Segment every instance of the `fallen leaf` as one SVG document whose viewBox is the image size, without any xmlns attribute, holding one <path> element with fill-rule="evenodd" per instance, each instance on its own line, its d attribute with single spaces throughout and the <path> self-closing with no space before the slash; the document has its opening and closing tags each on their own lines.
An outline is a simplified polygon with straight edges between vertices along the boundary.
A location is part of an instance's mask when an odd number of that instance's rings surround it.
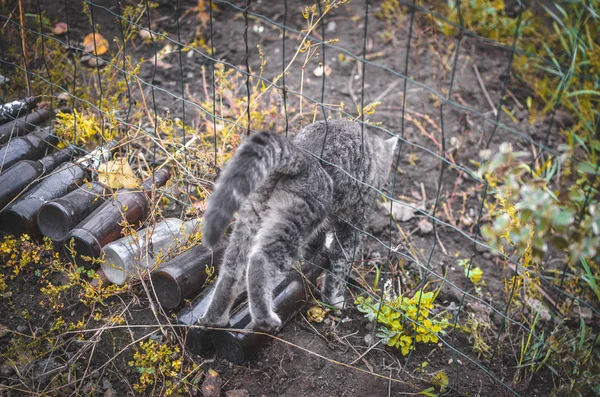
<svg viewBox="0 0 600 397">
<path fill-rule="evenodd" d="M 105 61 L 100 58 L 97 58 L 91 57 L 87 60 L 87 64 L 91 67 L 103 67 L 106 63 Z"/>
<path fill-rule="evenodd" d="M 113 160 L 101 164 L 98 169 L 98 181 L 108 186 L 113 189 L 126 188 L 135 188 L 139 187 L 139 182 L 133 171 L 124 157 L 119 159 Z"/>
<path fill-rule="evenodd" d="M 68 33 L 68 25 L 64 22 L 58 22 L 52 29 L 52 33 L 56 35 L 61 35 L 66 33 L 67 31 Z"/>
<path fill-rule="evenodd" d="M 527 303 L 531 308 L 534 314 L 538 315 L 537 314 L 539 311 L 539 317 L 541 320 L 546 322 L 551 320 L 551 315 L 549 311 L 542 302 L 534 298 L 531 298 L 526 296 L 526 301 Z"/>
<path fill-rule="evenodd" d="M 402 203 L 394 202 L 392 208 L 392 215 L 394 219 L 400 222 L 406 222 L 412 219 L 417 211 L 421 206 L 416 206 L 410 207 Z M 390 210 L 390 203 L 382 203 L 381 205 L 389 214 Z"/>
<path fill-rule="evenodd" d="M 309 322 L 322 323 L 327 312 L 327 311 L 320 306 L 312 306 L 307 312 L 307 317 Z"/>
<path fill-rule="evenodd" d="M 422 234 L 427 234 L 433 231 L 433 224 L 426 219 L 428 218 L 422 218 L 418 223 L 417 225 L 419 230 Z"/>
<path fill-rule="evenodd" d="M 89 33 L 84 39 L 83 46 L 84 44 L 84 50 L 87 52 L 97 56 L 101 55 L 107 52 L 109 47 L 109 43 L 101 34 L 97 33 Z"/>
<path fill-rule="evenodd" d="M 448 377 L 444 371 L 441 371 L 437 373 L 432 377 L 432 384 L 437 387 L 439 388 L 440 392 L 444 392 L 448 385 L 449 381 Z"/>
<path fill-rule="evenodd" d="M 232 390 L 225 392 L 226 397 L 250 397 L 250 395 L 248 391 L 244 389 L 234 389 L 236 390 Z"/>
<path fill-rule="evenodd" d="M 201 389 L 202 395 L 205 397 L 216 397 L 220 396 L 221 389 L 223 384 L 223 380 L 217 372 L 212 369 L 209 369 L 202 384 Z"/>
<path fill-rule="evenodd" d="M 165 62 L 159 59 L 158 59 L 155 64 L 157 68 L 165 70 L 171 69 L 173 66 L 172 64 Z"/>
</svg>

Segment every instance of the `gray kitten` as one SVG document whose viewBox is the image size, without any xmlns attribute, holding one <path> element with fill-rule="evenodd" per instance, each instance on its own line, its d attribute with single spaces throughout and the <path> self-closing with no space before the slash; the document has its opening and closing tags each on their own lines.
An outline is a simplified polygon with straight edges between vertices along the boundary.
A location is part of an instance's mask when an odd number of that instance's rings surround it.
<svg viewBox="0 0 600 397">
<path fill-rule="evenodd" d="M 306 253 L 310 244 L 325 232 L 334 232 L 333 242 L 329 248 L 331 271 L 327 273 L 322 292 L 325 300 L 340 309 L 343 305 L 346 279 L 351 269 L 352 250 L 359 243 L 358 230 L 362 229 L 369 209 L 373 206 L 377 193 L 372 187 L 381 188 L 388 176 L 398 138 L 383 140 L 362 132 L 359 124 L 345 120 L 310 123 L 292 139 L 269 132 L 256 133 L 245 140 L 223 170 L 209 199 L 203 226 L 203 245 L 213 246 L 217 243 L 235 212 L 239 211 L 217 280 L 214 294 L 206 313 L 199 321 L 200 325 L 220 327 L 227 325 L 232 302 L 246 284 L 250 309 L 255 329 L 275 332 L 281 325 L 281 320 L 272 308 L 272 290 L 298 259 Z"/>
</svg>

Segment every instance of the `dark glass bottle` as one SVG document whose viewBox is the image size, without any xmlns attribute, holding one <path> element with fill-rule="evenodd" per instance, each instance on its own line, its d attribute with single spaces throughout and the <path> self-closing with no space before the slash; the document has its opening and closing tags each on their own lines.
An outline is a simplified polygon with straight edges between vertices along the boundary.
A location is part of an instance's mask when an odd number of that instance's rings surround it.
<svg viewBox="0 0 600 397">
<path fill-rule="evenodd" d="M 184 337 L 187 349 L 197 354 L 203 354 L 210 350 L 213 346 L 213 342 L 211 338 L 212 331 L 208 330 L 204 330 L 196 327 L 199 318 L 205 314 L 209 304 L 212 299 L 212 295 L 216 284 L 214 282 L 205 287 L 198 296 L 187 306 L 178 313 L 177 318 L 177 322 L 180 326 L 178 328 Z M 235 300 L 233 306 L 235 309 L 247 299 L 247 294 L 244 290 Z"/>
<path fill-rule="evenodd" d="M 12 138 L 24 135 L 31 131 L 35 130 L 40 125 L 49 119 L 51 112 L 46 109 L 39 109 L 33 112 L 17 118 L 4 124 L 0 125 L 0 144 L 3 144 L 7 142 Z"/>
<path fill-rule="evenodd" d="M 186 348 L 195 353 L 200 354 L 206 353 L 213 345 L 213 331 L 200 329 L 196 327 L 198 319 L 204 315 L 212 298 L 215 283 L 211 283 L 186 307 L 179 312 L 177 318 L 177 323 L 183 327 L 177 328 L 185 333 Z M 325 243 L 325 233 L 320 233 L 309 245 L 307 256 L 310 260 L 301 269 L 313 283 L 322 269 L 329 267 L 329 258 L 320 253 Z M 229 346 L 229 339 L 237 337 L 235 333 L 222 331 L 226 334 L 216 336 L 217 340 L 221 345 L 221 354 L 225 355 L 227 351 L 240 352 L 242 361 L 254 353 L 265 340 L 258 338 L 243 339 L 240 341 L 234 338 Z M 236 324 L 240 323 L 239 316 L 245 321 L 243 328 L 247 327 L 250 321 L 250 315 L 248 306 L 245 302 L 248 294 L 244 290 L 234 301 L 231 318 Z M 304 279 L 297 273 L 292 273 L 291 278 L 286 279 L 282 284 L 275 289 L 275 295 L 279 296 L 279 301 L 289 295 L 290 290 L 286 293 L 277 292 L 284 286 L 289 286 L 291 281 L 294 277 L 302 283 Z M 281 304 L 275 308 L 280 307 L 279 313 L 285 321 L 286 308 L 281 308 Z M 295 294 L 291 294 L 292 300 L 288 303 L 299 304 L 293 300 Z M 257 343 L 256 349 L 247 346 L 253 343 Z M 234 323 L 230 321 L 229 328 L 240 328 L 230 326 Z M 291 287 L 298 287 L 297 283 Z M 245 312 L 240 315 L 240 311 Z M 234 356 L 234 352 L 229 355 Z"/>
<path fill-rule="evenodd" d="M 302 308 L 310 296 L 308 292 L 310 287 L 306 280 L 314 284 L 322 269 L 329 267 L 329 259 L 324 255 L 319 255 L 314 263 L 306 263 L 301 267 L 306 279 L 298 272 L 293 272 L 275 287 L 273 294 L 273 308 L 284 323 L 289 322 Z M 235 364 L 240 364 L 256 353 L 264 343 L 270 339 L 267 334 L 259 333 L 218 330 L 213 332 L 211 337 L 218 357 L 226 359 Z M 251 332 L 251 316 L 248 303 L 246 302 L 234 309 L 231 315 L 228 328 L 235 329 L 245 329 Z"/>
<path fill-rule="evenodd" d="M 37 224 L 37 214 L 41 206 L 50 200 L 60 197 L 77 188 L 85 179 L 90 177 L 91 171 L 97 169 L 100 163 L 113 157 L 109 147 L 101 147 L 73 162 L 63 163 L 42 181 L 5 210 L 2 219 L 4 229 L 15 235 L 27 234 L 38 237 L 39 231 Z"/>
<path fill-rule="evenodd" d="M 38 160 L 44 156 L 49 146 L 55 146 L 58 142 L 58 137 L 54 135 L 51 128 L 47 127 L 35 131 L 23 137 L 14 138 L 5 145 L 0 148 L 0 174 L 21 160 Z"/>
<path fill-rule="evenodd" d="M 198 295 L 204 287 L 208 276 L 206 269 L 211 266 L 216 266 L 221 263 L 225 247 L 225 243 L 220 243 L 212 251 L 201 245 L 196 245 L 170 260 L 153 272 L 151 277 L 156 297 L 160 305 L 166 309 L 175 309 L 181 305 L 186 299 L 192 299 Z"/>
<path fill-rule="evenodd" d="M 5 103 L 0 105 L 0 124 L 3 124 L 27 113 L 36 102 L 34 97 L 29 97 L 7 103 Z"/>
<path fill-rule="evenodd" d="M 143 182 L 141 189 L 122 189 L 116 192 L 114 197 L 107 200 L 71 231 L 67 236 L 63 246 L 65 254 L 74 262 L 80 265 L 90 265 L 95 258 L 99 258 L 103 246 L 119 238 L 124 227 L 123 220 L 137 229 L 150 213 L 149 196 L 152 192 L 154 186 L 159 187 L 165 184 L 171 176 L 170 170 L 165 167 L 156 172 L 149 178 Z"/>
<path fill-rule="evenodd" d="M 111 194 L 111 190 L 105 185 L 97 181 L 93 181 L 84 184 L 66 195 L 50 201 L 42 205 L 39 210 L 37 216 L 38 227 L 42 235 L 47 237 L 56 242 L 63 242 L 69 232 L 104 202 L 107 197 Z"/>
<path fill-rule="evenodd" d="M 41 176 L 50 174 L 56 167 L 72 158 L 76 150 L 75 147 L 69 146 L 69 147 L 47 156 L 37 161 L 29 160 L 23 160 L 15 164 L 0 175 L 0 212 L 12 201 L 27 190 L 36 184 Z"/>
</svg>

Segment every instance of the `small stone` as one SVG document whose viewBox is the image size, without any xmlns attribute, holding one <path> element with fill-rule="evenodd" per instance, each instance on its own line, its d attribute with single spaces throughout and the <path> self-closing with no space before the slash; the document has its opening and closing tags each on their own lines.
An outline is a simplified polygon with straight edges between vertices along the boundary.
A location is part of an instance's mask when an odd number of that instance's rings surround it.
<svg viewBox="0 0 600 397">
<path fill-rule="evenodd" d="M 90 67 L 99 68 L 103 67 L 106 63 L 103 59 L 95 57 L 90 57 L 88 61 L 87 62 Z"/>
<path fill-rule="evenodd" d="M 109 388 L 104 392 L 103 397 L 116 397 L 117 395 L 116 391 L 112 388 Z"/>
<path fill-rule="evenodd" d="M 19 325 L 18 327 L 17 325 L 17 331 L 21 333 L 23 333 L 27 331 L 27 327 L 23 325 Z"/>
<path fill-rule="evenodd" d="M 232 390 L 225 392 L 226 397 L 250 397 L 250 395 L 248 391 L 244 389 L 234 389 L 236 390 Z"/>
<path fill-rule="evenodd" d="M 6 378 L 7 378 L 13 375 L 14 374 L 14 370 L 12 366 L 6 365 L 1 365 L 0 368 L 0 376 Z"/>
<path fill-rule="evenodd" d="M 427 234 L 432 232 L 433 230 L 433 224 L 426 219 L 427 218 L 422 218 L 418 223 L 417 225 L 419 229 L 419 231 L 423 234 Z"/>
<path fill-rule="evenodd" d="M 369 333 L 364 336 L 364 341 L 367 346 L 371 346 L 373 343 L 373 338 L 371 334 Z"/>
</svg>

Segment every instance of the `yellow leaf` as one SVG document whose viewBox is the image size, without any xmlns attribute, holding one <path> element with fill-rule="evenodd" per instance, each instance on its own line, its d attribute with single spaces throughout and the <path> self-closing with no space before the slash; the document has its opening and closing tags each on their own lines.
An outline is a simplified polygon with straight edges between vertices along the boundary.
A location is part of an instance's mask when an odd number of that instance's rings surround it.
<svg viewBox="0 0 600 397">
<path fill-rule="evenodd" d="M 471 269 L 469 273 L 469 279 L 470 279 L 472 283 L 476 284 L 481 281 L 482 275 L 483 275 L 483 271 L 478 267 L 475 267 Z"/>
<path fill-rule="evenodd" d="M 113 189 L 126 188 L 136 188 L 140 186 L 138 180 L 130 166 L 124 158 L 109 161 L 100 165 L 98 169 L 98 181 L 108 186 Z"/>
<path fill-rule="evenodd" d="M 87 52 L 97 56 L 105 53 L 108 51 L 109 43 L 101 34 L 97 33 L 89 33 L 84 39 L 83 46 L 84 44 L 84 50 Z"/>
<path fill-rule="evenodd" d="M 307 312 L 307 316 L 309 321 L 312 322 L 321 323 L 324 319 L 325 314 L 326 316 L 327 311 L 321 307 L 319 306 L 312 306 Z"/>
<path fill-rule="evenodd" d="M 432 378 L 432 384 L 437 387 L 439 388 L 440 392 L 444 392 L 446 388 L 448 385 L 449 381 L 448 377 L 444 371 L 443 371 L 436 373 Z"/>
</svg>

